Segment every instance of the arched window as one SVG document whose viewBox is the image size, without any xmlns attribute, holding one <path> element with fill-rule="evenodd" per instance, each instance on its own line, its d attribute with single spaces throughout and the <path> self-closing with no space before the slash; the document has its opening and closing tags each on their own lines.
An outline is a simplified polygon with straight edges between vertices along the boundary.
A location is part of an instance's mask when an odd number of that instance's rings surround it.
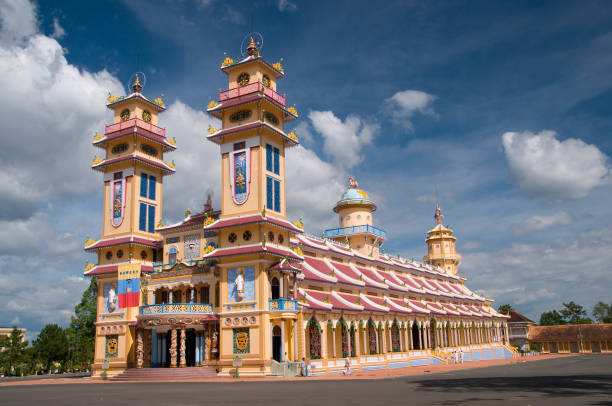
<svg viewBox="0 0 612 406">
<path fill-rule="evenodd" d="M 401 351 L 400 334 L 399 327 L 397 321 L 395 319 L 391 328 L 391 346 L 392 352 L 397 352 Z"/>
<path fill-rule="evenodd" d="M 274 277 L 273 276 L 271 283 L 271 293 L 272 299 L 280 299 L 280 284 L 278 278 Z"/>
<path fill-rule="evenodd" d="M 309 351 L 310 359 L 321 359 L 321 333 L 319 325 L 314 317 L 309 320 L 308 326 L 309 346 L 310 347 Z"/>
<path fill-rule="evenodd" d="M 369 353 L 373 355 L 373 354 L 377 354 L 377 334 L 376 329 L 372 320 L 369 320 L 368 325 L 368 343 Z"/>
<path fill-rule="evenodd" d="M 175 247 L 171 247 L 168 252 L 168 263 L 171 264 L 175 264 L 177 260 L 177 250 Z"/>
</svg>

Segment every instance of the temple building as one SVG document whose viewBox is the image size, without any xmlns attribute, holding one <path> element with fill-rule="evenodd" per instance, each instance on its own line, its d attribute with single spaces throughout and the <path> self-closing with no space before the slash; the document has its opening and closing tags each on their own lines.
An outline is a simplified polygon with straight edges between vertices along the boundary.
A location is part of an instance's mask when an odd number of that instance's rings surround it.
<svg viewBox="0 0 612 406">
<path fill-rule="evenodd" d="M 211 101 L 206 111 L 221 121 L 221 128 L 208 127 L 206 139 L 218 145 L 221 160 L 221 208 L 214 211 L 210 197 L 200 213 L 186 212 L 184 220 L 168 226 L 162 223 L 163 177 L 175 173 L 175 164 L 164 160 L 164 154 L 176 150 L 175 138 L 169 138 L 157 119 L 164 110 L 163 100 L 144 97 L 141 77 L 136 76 L 130 96 L 109 96 L 108 106 L 114 113 L 114 122 L 106 127 L 103 135 L 96 133 L 93 144 L 104 151 L 104 158 L 95 158 L 91 167 L 104 175 L 104 204 L 102 232 L 98 239 L 87 238 L 84 250 L 97 254 L 97 264 L 87 264 L 84 274 L 98 279 L 98 298 L 94 374 L 118 374 L 140 369 L 197 367 L 221 375 L 232 374 L 239 359 L 241 375 L 268 375 L 278 363 L 307 359 L 313 374 L 338 373 L 344 366 L 343 358 L 350 357 L 353 369 L 364 370 L 444 363 L 447 353 L 463 351 L 466 362 L 515 356 L 508 344 L 507 317 L 494 311 L 489 300 L 471 291 L 457 272 L 461 257 L 456 251 L 453 230 L 443 225 L 441 208 L 436 206 L 436 225 L 428 231 L 426 255 L 423 264 L 383 253 L 382 247 L 388 236 L 373 220 L 377 205 L 353 178 L 333 209 L 338 216 L 338 227 L 325 230 L 321 237 L 306 234 L 301 220 L 291 222 L 287 217 L 285 150 L 300 144 L 296 134 L 285 130 L 285 123 L 299 118 L 295 107 L 289 107 L 277 84 L 285 76 L 281 63 L 269 63 L 259 55 L 258 44 L 252 39 L 242 60 L 226 57 L 220 68 L 228 76 L 228 90 L 220 91 L 218 101 Z"/>
</svg>

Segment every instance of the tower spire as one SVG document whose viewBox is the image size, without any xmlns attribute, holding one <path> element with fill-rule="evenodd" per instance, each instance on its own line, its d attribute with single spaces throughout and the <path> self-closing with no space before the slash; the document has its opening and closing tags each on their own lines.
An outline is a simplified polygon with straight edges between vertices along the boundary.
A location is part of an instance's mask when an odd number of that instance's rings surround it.
<svg viewBox="0 0 612 406">
<path fill-rule="evenodd" d="M 438 202 L 437 201 L 436 205 L 434 217 L 436 220 L 437 224 L 442 224 L 442 220 L 444 217 L 444 215 L 443 215 L 440 207 Z"/>
</svg>

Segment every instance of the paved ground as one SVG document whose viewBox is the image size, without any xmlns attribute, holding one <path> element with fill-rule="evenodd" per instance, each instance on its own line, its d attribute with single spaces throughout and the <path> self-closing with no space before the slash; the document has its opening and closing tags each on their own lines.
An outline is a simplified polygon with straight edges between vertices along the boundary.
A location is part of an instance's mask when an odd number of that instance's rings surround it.
<svg viewBox="0 0 612 406">
<path fill-rule="evenodd" d="M 245 405 L 270 405 L 277 404 L 318 406 L 323 405 L 418 405 L 422 404 L 441 405 L 612 405 L 612 355 L 597 354 L 566 357 L 558 357 L 535 361 L 423 374 L 380 379 L 351 379 L 341 376 L 334 380 L 281 380 L 226 382 L 152 383 L 101 383 L 89 385 L 73 384 L 53 384 L 0 386 L 0 405 L 28 405 L 33 404 L 56 405 L 111 405 L 170 404 L 174 406 L 207 404 L 212 405 L 240 404 Z"/>
</svg>

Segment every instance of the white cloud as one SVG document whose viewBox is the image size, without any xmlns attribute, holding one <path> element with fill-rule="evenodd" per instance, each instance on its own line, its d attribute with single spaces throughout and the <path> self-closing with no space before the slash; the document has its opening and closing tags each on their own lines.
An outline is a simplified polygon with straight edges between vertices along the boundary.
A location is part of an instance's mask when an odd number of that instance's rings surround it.
<svg viewBox="0 0 612 406">
<path fill-rule="evenodd" d="M 595 146 L 587 144 L 579 139 L 572 138 L 562 141 L 557 140 L 555 131 L 544 130 L 536 134 L 529 132 L 507 132 L 503 134 L 502 139 L 504 151 L 512 174 L 518 183 L 520 188 L 532 195 L 558 199 L 579 198 L 587 196 L 593 188 L 603 185 L 608 181 L 610 173 L 609 158 Z"/>
<path fill-rule="evenodd" d="M 571 223 L 572 219 L 566 212 L 562 210 L 548 216 L 533 216 L 526 219 L 513 227 L 512 228 L 512 232 L 516 235 L 520 235 L 543 230 L 560 225 L 566 225 Z"/>
<path fill-rule="evenodd" d="M 65 35 L 66 34 L 64 29 L 59 23 L 59 19 L 54 17 L 53 22 L 53 32 L 51 35 L 52 38 L 58 39 L 62 39 Z"/>
<path fill-rule="evenodd" d="M 14 0 L 0 0 L 0 20 L 1 24 L 0 31 L 0 44 L 7 45 L 17 44 L 21 42 L 26 38 L 37 33 L 36 8 L 30 1 Z"/>
<path fill-rule="evenodd" d="M 335 165 L 346 169 L 350 169 L 360 162 L 363 158 L 361 153 L 363 147 L 371 143 L 379 128 L 378 124 L 374 123 L 368 123 L 356 116 L 350 115 L 346 118 L 344 122 L 331 111 L 311 111 L 308 116 L 311 121 L 313 128 L 324 138 L 324 151 L 332 157 Z"/>
<path fill-rule="evenodd" d="M 296 11 L 299 7 L 294 3 L 288 0 L 277 0 L 277 6 L 278 10 L 282 12 L 285 11 Z"/>
<path fill-rule="evenodd" d="M 437 98 L 436 96 L 422 91 L 414 90 L 404 90 L 396 93 L 385 101 L 390 107 L 393 121 L 409 130 L 413 129 L 411 118 L 416 112 L 426 115 L 438 117 L 431 106 Z"/>
</svg>

